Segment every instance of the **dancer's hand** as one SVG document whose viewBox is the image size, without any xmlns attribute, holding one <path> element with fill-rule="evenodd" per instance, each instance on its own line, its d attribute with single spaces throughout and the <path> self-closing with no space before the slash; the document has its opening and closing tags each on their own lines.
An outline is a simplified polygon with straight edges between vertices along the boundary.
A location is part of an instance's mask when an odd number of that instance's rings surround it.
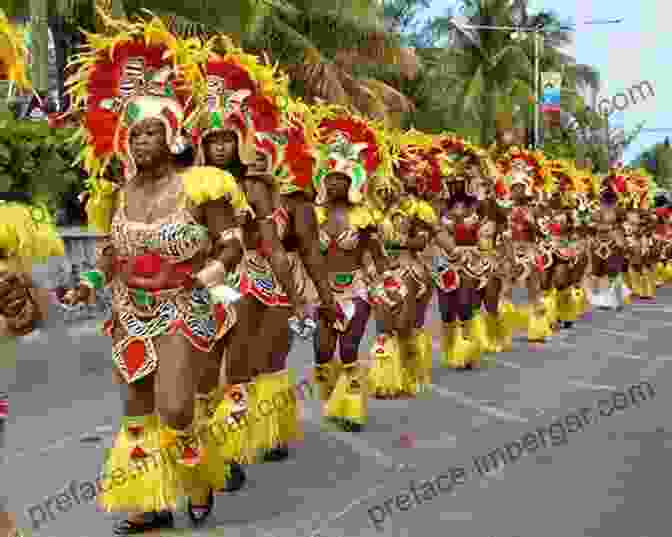
<svg viewBox="0 0 672 537">
<path fill-rule="evenodd" d="M 302 323 L 311 316 L 310 313 L 309 305 L 302 301 L 298 301 L 294 306 L 293 311 L 293 315 L 298 321 Z"/>
<path fill-rule="evenodd" d="M 319 311 L 322 316 L 331 323 L 335 323 L 342 318 L 342 313 L 337 303 L 333 299 L 327 303 L 323 303 L 319 308 Z"/>
<path fill-rule="evenodd" d="M 27 283 L 25 277 L 16 273 L 4 273 L 0 278 L 0 313 L 9 318 L 14 317 L 20 313 L 30 298 L 26 285 Z"/>
<path fill-rule="evenodd" d="M 90 301 L 93 291 L 90 287 L 81 284 L 78 288 L 72 289 L 66 292 L 62 300 L 64 304 L 71 306 Z"/>
</svg>

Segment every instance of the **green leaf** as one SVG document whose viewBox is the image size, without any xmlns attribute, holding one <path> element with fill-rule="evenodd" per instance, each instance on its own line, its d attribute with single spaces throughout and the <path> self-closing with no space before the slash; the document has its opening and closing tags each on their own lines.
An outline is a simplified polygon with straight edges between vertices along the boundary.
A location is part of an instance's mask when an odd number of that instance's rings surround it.
<svg viewBox="0 0 672 537">
<path fill-rule="evenodd" d="M 10 191 L 13 183 L 13 177 L 9 175 L 4 174 L 0 174 L 0 190 L 5 191 Z"/>
<path fill-rule="evenodd" d="M 9 162 L 11 159 L 11 152 L 10 148 L 6 145 L 0 143 L 0 162 Z"/>
</svg>

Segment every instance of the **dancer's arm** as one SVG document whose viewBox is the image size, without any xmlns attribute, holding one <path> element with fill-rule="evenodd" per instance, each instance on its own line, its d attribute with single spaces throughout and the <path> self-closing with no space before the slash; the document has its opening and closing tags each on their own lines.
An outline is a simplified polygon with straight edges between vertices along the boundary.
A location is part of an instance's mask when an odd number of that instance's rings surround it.
<svg viewBox="0 0 672 537">
<path fill-rule="evenodd" d="M 114 277 L 115 263 L 115 253 L 110 234 L 110 230 L 112 219 L 119 205 L 120 199 L 120 191 L 117 185 L 109 181 L 100 181 L 100 190 L 95 192 L 89 199 L 86 206 L 86 212 L 91 225 L 104 235 L 96 240 L 95 266 L 94 270 L 81 273 L 81 279 L 79 287 L 68 291 L 62 301 L 69 305 L 73 305 L 84 302 L 91 303 L 95 298 L 96 290 L 105 288 Z"/>
<path fill-rule="evenodd" d="M 243 255 L 242 230 L 238 223 L 237 215 L 228 198 L 222 198 L 207 202 L 198 208 L 198 220 L 207 228 L 213 238 L 213 248 L 209 255 L 209 263 L 195 277 L 203 286 L 208 287 L 223 283 L 227 274 L 239 264 Z"/>
<path fill-rule="evenodd" d="M 313 204 L 306 199 L 301 199 L 296 195 L 292 195 L 292 204 L 294 223 L 294 230 L 298 239 L 299 253 L 306 269 L 317 290 L 321 303 L 321 307 L 334 323 L 337 319 L 337 313 L 338 309 L 328 279 L 328 272 L 326 264 L 326 257 L 321 254 L 319 242 L 319 228 Z"/>
<path fill-rule="evenodd" d="M 301 308 L 300 299 L 292 275 L 291 268 L 286 251 L 277 234 L 275 222 L 273 218 L 274 207 L 271 190 L 264 182 L 258 180 L 246 179 L 246 194 L 249 202 L 253 207 L 255 211 L 262 244 L 262 249 L 270 264 L 275 275 L 284 289 L 290 301 L 297 309 L 297 314 L 299 314 L 298 308 Z"/>
</svg>

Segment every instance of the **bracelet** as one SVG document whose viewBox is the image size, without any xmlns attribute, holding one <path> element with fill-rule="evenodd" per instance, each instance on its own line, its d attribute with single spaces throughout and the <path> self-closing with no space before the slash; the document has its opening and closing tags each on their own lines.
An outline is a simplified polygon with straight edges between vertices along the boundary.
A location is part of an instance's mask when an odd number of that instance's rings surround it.
<svg viewBox="0 0 672 537">
<path fill-rule="evenodd" d="M 106 276 L 102 271 L 98 270 L 94 270 L 92 271 L 88 271 L 81 273 L 81 283 L 87 287 L 95 290 L 99 290 L 104 288 L 106 284 Z"/>
</svg>

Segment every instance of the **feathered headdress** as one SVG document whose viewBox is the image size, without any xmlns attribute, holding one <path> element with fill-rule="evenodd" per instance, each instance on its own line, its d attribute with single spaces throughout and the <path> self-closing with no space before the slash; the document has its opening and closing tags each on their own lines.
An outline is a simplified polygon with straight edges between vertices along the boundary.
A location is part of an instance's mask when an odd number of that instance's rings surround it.
<svg viewBox="0 0 672 537">
<path fill-rule="evenodd" d="M 191 88 L 198 83 L 200 73 L 196 66 L 199 49 L 196 42 L 180 40 L 169 32 L 162 21 L 156 17 L 147 22 L 132 23 L 112 20 L 101 11 L 100 14 L 106 24 L 117 31 L 116 35 L 86 34 L 87 40 L 84 53 L 78 55 L 70 64 L 78 70 L 67 82 L 74 108 L 85 106 L 83 136 L 86 146 L 80 158 L 93 179 L 101 178 L 115 156 L 122 162 L 126 180 L 133 178 L 137 171 L 129 146 L 130 134 L 134 126 L 146 119 L 159 119 L 166 128 L 166 137 L 171 153 L 178 154 L 184 150 L 185 142 L 182 136 L 182 126 L 191 101 Z"/>
<path fill-rule="evenodd" d="M 313 179 L 316 162 L 314 151 L 309 139 L 306 127 L 299 117 L 288 118 L 282 133 L 286 138 L 286 144 L 275 175 L 282 193 L 289 193 L 298 191 L 309 192 L 313 187 Z"/>
<path fill-rule="evenodd" d="M 392 138 L 395 155 L 394 169 L 397 176 L 408 185 L 411 180 L 419 193 L 423 194 L 429 192 L 440 193 L 442 189 L 442 184 L 441 180 L 444 170 L 441 169 L 441 162 L 437 157 L 437 153 L 432 150 L 434 146 L 434 137 L 430 135 L 412 129 L 404 132 L 399 131 L 395 132 Z"/>
<path fill-rule="evenodd" d="M 577 201 L 576 194 L 586 191 L 586 186 L 579 172 L 575 167 L 572 161 L 565 159 L 556 159 L 549 162 L 548 168 L 553 180 L 551 192 L 560 194 L 563 206 L 568 207 L 575 207 Z"/>
<path fill-rule="evenodd" d="M 502 177 L 510 189 L 516 184 L 521 184 L 525 186 L 525 190 L 527 195 L 539 194 L 543 192 L 547 193 L 553 191 L 553 177 L 548 168 L 547 160 L 542 152 L 523 149 L 516 147 L 512 147 L 499 159 L 496 164 Z"/>
<path fill-rule="evenodd" d="M 238 144 L 238 155 L 242 164 L 247 165 L 254 163 L 258 143 L 264 153 L 275 152 L 270 148 L 267 136 L 255 137 L 256 132 L 273 132 L 279 128 L 280 109 L 279 102 L 288 94 L 288 79 L 277 71 L 277 67 L 260 63 L 257 57 L 246 53 L 235 47 L 230 39 L 221 35 L 210 40 L 205 46 L 209 56 L 204 68 L 207 85 L 198 94 L 199 109 L 189 120 L 189 126 L 196 151 L 196 164 L 205 164 L 203 141 L 210 133 L 229 131 L 235 133 Z"/>
<path fill-rule="evenodd" d="M 628 209 L 636 209 L 643 208 L 648 204 L 650 188 L 650 178 L 647 173 L 642 170 L 635 173 L 632 170 L 622 167 L 612 168 L 602 181 L 602 194 L 609 192 L 616 196 L 618 204 L 622 207 Z"/>
<path fill-rule="evenodd" d="M 316 133 L 315 153 L 317 161 L 317 170 L 313 180 L 317 194 L 316 204 L 323 204 L 326 200 L 326 191 L 324 180 L 331 173 L 342 173 L 350 178 L 349 201 L 355 205 L 364 201 L 368 180 L 377 174 L 391 173 L 392 169 L 390 155 L 385 155 L 379 140 L 379 132 L 382 136 L 382 128 L 376 129 L 373 122 L 357 116 L 341 108 L 316 106 L 316 113 L 323 115 Z"/>
<path fill-rule="evenodd" d="M 4 12 L 0 8 L 0 80 L 7 80 L 16 85 L 17 88 L 23 90 L 31 90 L 32 86 L 28 78 L 26 62 L 27 54 L 27 49 L 25 44 L 24 35 L 15 26 L 11 24 Z"/>
</svg>

